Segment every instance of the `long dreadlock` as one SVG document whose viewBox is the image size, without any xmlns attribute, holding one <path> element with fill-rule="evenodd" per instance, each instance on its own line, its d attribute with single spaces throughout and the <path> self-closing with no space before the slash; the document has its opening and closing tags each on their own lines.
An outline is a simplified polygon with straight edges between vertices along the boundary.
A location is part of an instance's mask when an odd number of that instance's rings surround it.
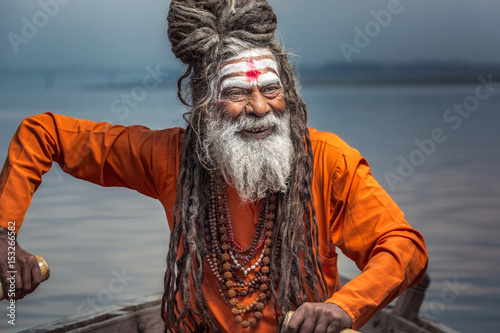
<svg viewBox="0 0 500 333">
<path fill-rule="evenodd" d="M 209 189 L 208 185 L 209 167 L 200 154 L 200 144 L 204 134 L 204 120 L 207 113 L 213 111 L 217 96 L 220 63 L 244 50 L 257 47 L 266 47 L 272 51 L 278 64 L 288 110 L 291 116 L 290 127 L 294 153 L 288 191 L 277 195 L 277 216 L 273 233 L 270 273 L 271 287 L 278 329 L 282 323 L 282 314 L 294 309 L 306 302 L 308 294 L 317 302 L 326 299 L 326 285 L 318 254 L 318 230 L 312 192 L 313 154 L 307 126 L 307 108 L 297 91 L 292 68 L 286 54 L 274 40 L 277 19 L 270 5 L 264 0 L 253 1 L 249 0 L 173 0 L 168 15 L 168 34 L 174 55 L 189 66 L 178 81 L 178 98 L 192 110 L 184 115 L 188 124 L 185 135 L 174 207 L 174 222 L 166 261 L 167 265 L 164 280 L 165 289 L 161 310 L 165 325 L 165 332 L 172 330 L 185 332 L 189 327 L 188 322 L 192 322 L 200 332 L 209 328 L 218 331 L 210 315 L 201 286 L 204 280 L 205 228 Z M 176 294 L 180 295 L 181 304 L 176 303 Z M 193 295 L 195 308 L 189 304 Z M 276 252 L 280 241 L 281 254 Z M 305 216 L 304 220 L 296 216 Z"/>
</svg>

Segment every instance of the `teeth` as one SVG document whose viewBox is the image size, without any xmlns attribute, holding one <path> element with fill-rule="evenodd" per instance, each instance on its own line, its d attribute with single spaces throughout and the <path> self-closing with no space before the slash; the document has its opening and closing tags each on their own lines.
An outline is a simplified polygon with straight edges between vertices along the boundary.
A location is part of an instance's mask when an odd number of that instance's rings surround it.
<svg viewBox="0 0 500 333">
<path fill-rule="evenodd" d="M 257 128 L 247 129 L 247 131 L 255 133 L 260 132 L 261 132 L 268 129 L 268 126 L 267 128 L 265 127 L 259 127 L 261 128 Z"/>
</svg>

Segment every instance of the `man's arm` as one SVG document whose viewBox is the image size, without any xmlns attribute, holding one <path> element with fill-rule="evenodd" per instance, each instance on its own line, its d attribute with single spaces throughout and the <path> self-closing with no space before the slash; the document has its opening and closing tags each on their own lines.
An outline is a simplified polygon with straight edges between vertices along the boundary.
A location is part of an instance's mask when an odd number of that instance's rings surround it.
<svg viewBox="0 0 500 333">
<path fill-rule="evenodd" d="M 94 122 L 46 113 L 27 118 L 22 122 L 12 140 L 4 167 L 0 175 L 0 227 L 13 230 L 17 235 L 34 193 L 41 183 L 43 174 L 49 171 L 53 162 L 57 162 L 64 171 L 78 178 L 104 186 L 120 186 L 134 189 L 146 195 L 157 198 L 163 190 L 163 182 L 159 181 L 164 172 L 162 151 L 158 152 L 164 146 L 157 143 L 168 139 L 168 133 L 160 135 L 158 131 L 153 131 L 141 126 L 126 127 Z M 16 279 L 18 291 L 15 296 L 21 297 L 34 290 L 39 283 L 39 270 L 33 255 L 26 252 L 16 243 L 16 260 L 18 275 Z M 0 270 L 3 286 L 7 285 L 7 264 L 9 251 L 8 236 L 4 235 L 0 237 Z"/>
<path fill-rule="evenodd" d="M 14 221 L 16 234 L 21 226 L 27 209 L 34 193 L 41 183 L 43 174 L 49 171 L 53 162 L 58 163 L 64 171 L 77 178 L 89 181 L 102 186 L 120 186 L 134 189 L 146 195 L 157 198 L 161 189 L 157 178 L 161 172 L 153 157 L 156 153 L 154 144 L 158 133 L 141 126 L 124 127 L 78 119 L 46 113 L 27 118 L 23 120 L 11 142 L 5 164 L 0 177 L 0 225 L 8 229 L 8 222 Z"/>
<path fill-rule="evenodd" d="M 384 307 L 409 287 L 421 281 L 427 267 L 427 255 L 425 243 L 421 234 L 407 223 L 401 210 L 374 178 L 366 161 L 356 152 L 352 152 L 345 157 L 345 172 L 352 175 L 341 190 L 341 201 L 336 202 L 339 213 L 333 222 L 331 229 L 332 242 L 340 248 L 344 254 L 353 260 L 361 271 L 360 275 L 353 279 L 332 296 L 327 302 L 335 303 L 344 309 L 353 318 L 353 328 L 358 329 L 363 325 L 378 311 Z"/>
<path fill-rule="evenodd" d="M 306 303 L 297 309 L 291 318 L 288 332 L 295 332 L 305 324 L 312 328 L 305 332 L 314 332 L 317 327 L 332 327 L 332 333 L 350 324 L 355 329 L 360 329 L 373 315 L 410 286 L 421 280 L 427 265 L 427 254 L 422 236 L 405 221 L 403 213 L 373 177 L 367 163 L 358 152 L 350 147 L 333 134 L 319 132 L 312 130 L 312 145 L 315 152 L 314 165 L 315 176 L 314 191 L 320 238 L 320 251 L 325 258 L 330 258 L 330 254 L 337 246 L 346 255 L 354 261 L 362 273 L 333 294 L 325 303 Z M 332 267 L 327 263 L 322 269 L 333 269 L 324 275 L 333 279 L 337 273 L 336 266 Z"/>
</svg>

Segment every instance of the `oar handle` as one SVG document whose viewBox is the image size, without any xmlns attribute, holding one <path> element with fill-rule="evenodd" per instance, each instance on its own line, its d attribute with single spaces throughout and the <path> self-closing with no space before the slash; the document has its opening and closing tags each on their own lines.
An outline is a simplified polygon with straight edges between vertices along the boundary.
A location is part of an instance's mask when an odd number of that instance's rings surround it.
<svg viewBox="0 0 500 333">
<path fill-rule="evenodd" d="M 280 333 L 286 333 L 286 330 L 287 332 L 289 322 L 294 312 L 295 311 L 288 311 L 286 315 L 284 320 L 282 328 Z M 342 333 L 360 333 L 360 332 L 350 329 L 343 329 L 339 332 Z"/>
<path fill-rule="evenodd" d="M 42 282 L 47 280 L 50 276 L 50 268 L 49 266 L 43 257 L 39 256 L 36 256 L 36 258 L 40 267 L 41 273 L 41 280 Z M 0 301 L 4 299 L 5 299 L 3 291 L 3 287 L 0 282 Z"/>
</svg>

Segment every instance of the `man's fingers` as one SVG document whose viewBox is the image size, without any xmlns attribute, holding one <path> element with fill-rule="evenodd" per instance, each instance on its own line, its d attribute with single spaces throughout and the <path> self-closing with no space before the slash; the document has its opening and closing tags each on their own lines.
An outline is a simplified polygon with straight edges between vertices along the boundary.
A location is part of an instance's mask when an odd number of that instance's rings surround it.
<svg viewBox="0 0 500 333">
<path fill-rule="evenodd" d="M 23 283 L 23 289 L 20 298 L 22 298 L 36 289 L 36 288 L 40 283 L 41 279 L 41 275 L 39 266 L 37 262 L 36 257 L 31 255 L 25 259 L 24 263 L 22 263 L 23 271 L 23 277 L 22 275 Z"/>
<path fill-rule="evenodd" d="M 0 263 L 0 281 L 2 285 L 3 296 L 4 294 L 6 298 L 8 294 L 9 284 L 10 286 L 10 281 L 6 279 L 10 276 L 7 274 L 8 268 L 7 270 L 7 265 L 1 265 Z"/>
<path fill-rule="evenodd" d="M 25 294 L 24 290 L 25 291 L 24 287 L 27 283 L 26 279 L 31 280 L 30 273 L 30 271 L 23 265 L 18 262 L 16 266 L 16 270 L 17 272 L 15 276 L 15 286 L 16 284 L 15 297 L 17 299 L 22 299 Z M 31 286 L 31 282 L 28 282 L 29 286 Z"/>
<path fill-rule="evenodd" d="M 291 318 L 289 323 L 287 333 L 294 333 L 298 332 L 305 333 L 322 333 L 326 332 L 331 333 L 338 333 L 342 327 L 350 327 L 352 321 L 349 315 L 341 308 L 337 305 L 332 303 L 304 303 L 297 309 Z"/>
<path fill-rule="evenodd" d="M 327 322 L 323 322 L 318 320 L 317 313 L 309 312 L 309 306 L 302 306 L 304 307 L 299 307 L 292 317 L 289 323 L 289 327 L 288 332 L 292 332 L 309 333 L 320 333 L 331 332 L 327 331 Z M 333 332 L 337 331 L 332 331 Z"/>
<path fill-rule="evenodd" d="M 27 291 L 31 290 L 32 283 L 31 270 L 32 270 L 30 265 L 29 263 L 25 263 L 21 265 L 22 267 L 22 287 L 23 291 Z"/>
<path fill-rule="evenodd" d="M 319 332 L 324 333 L 324 326 L 322 331 L 321 329 L 320 331 L 320 327 L 317 326 L 317 318 L 311 314 L 311 315 L 305 317 L 300 328 L 300 332 L 303 333 L 315 333 Z"/>
<path fill-rule="evenodd" d="M 41 273 L 36 257 L 32 256 L 17 261 L 16 268 L 17 273 L 15 275 L 15 289 L 16 287 L 15 296 L 16 299 L 21 299 L 28 294 L 35 290 L 41 282 Z"/>
<path fill-rule="evenodd" d="M 32 293 L 38 286 L 41 282 L 41 274 L 40 269 L 37 263 L 33 264 L 31 263 L 28 267 L 29 271 L 27 275 L 29 276 L 30 283 L 30 287 L 26 284 L 23 285 L 23 291 L 20 298 L 23 298 L 28 294 Z"/>
<path fill-rule="evenodd" d="M 329 323 L 328 321 L 318 320 L 313 324 L 315 325 L 313 329 L 309 332 L 320 333 L 337 333 L 340 331 L 334 327 L 337 327 L 335 326 L 329 325 Z"/>
<path fill-rule="evenodd" d="M 325 331 L 326 332 L 333 332 L 335 333 L 340 332 L 341 329 L 339 324 L 336 322 L 331 322 Z"/>
<path fill-rule="evenodd" d="M 305 309 L 299 307 L 293 314 L 288 324 L 288 328 L 287 333 L 296 333 L 300 332 L 301 326 L 304 320 L 305 316 Z"/>
<path fill-rule="evenodd" d="M 16 297 L 17 299 L 18 294 L 22 291 L 24 282 L 23 279 L 24 274 L 23 273 L 23 267 L 19 265 L 20 266 L 16 267 L 15 280 Z"/>
<path fill-rule="evenodd" d="M 42 277 L 41 276 L 41 270 L 39 265 L 38 264 L 36 261 L 31 270 L 32 282 L 32 291 L 38 287 L 38 286 L 41 282 Z"/>
</svg>

